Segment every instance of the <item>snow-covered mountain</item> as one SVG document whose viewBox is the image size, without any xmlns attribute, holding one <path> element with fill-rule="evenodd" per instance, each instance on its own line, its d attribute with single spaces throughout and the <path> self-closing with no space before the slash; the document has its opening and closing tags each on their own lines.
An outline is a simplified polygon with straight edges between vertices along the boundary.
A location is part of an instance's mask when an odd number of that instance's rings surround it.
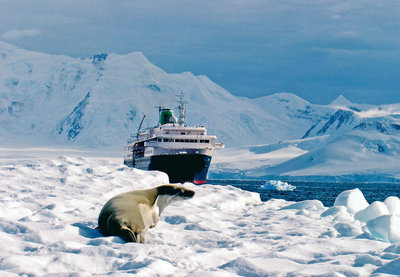
<svg viewBox="0 0 400 277">
<path fill-rule="evenodd" d="M 136 132 L 142 116 L 146 113 L 145 128 L 156 124 L 158 116 L 155 106 L 176 107 L 177 93 L 183 90 L 186 95 L 189 125 L 205 124 L 210 134 L 214 134 L 228 146 L 226 151 L 217 152 L 211 170 L 211 177 L 224 177 L 265 178 L 269 176 L 354 176 L 387 176 L 400 179 L 398 162 L 400 158 L 400 104 L 377 106 L 352 103 L 341 95 L 329 105 L 314 105 L 290 93 L 279 93 L 255 99 L 236 97 L 204 76 L 196 76 L 189 72 L 174 74 L 167 73 L 151 63 L 140 53 L 136 52 L 125 55 L 100 54 L 87 58 L 74 58 L 58 55 L 49 55 L 24 50 L 0 41 L 0 144 L 5 145 L 25 145 L 30 146 L 49 145 L 78 146 L 95 148 L 104 147 L 122 149 L 130 135 Z"/>
<path fill-rule="evenodd" d="M 228 146 L 270 143 L 281 140 L 299 138 L 312 125 L 322 118 L 329 116 L 332 111 L 330 107 L 314 105 L 292 94 L 283 93 L 252 100 L 234 96 L 204 76 L 195 76 L 191 73 L 169 74 L 149 62 L 142 54 L 137 52 L 125 55 L 101 54 L 88 58 L 77 59 L 65 56 L 41 54 L 20 49 L 4 42 L 0 42 L 0 138 L 3 143 L 22 143 L 69 144 L 96 147 L 109 146 L 122 147 L 131 133 L 135 133 L 143 114 L 146 114 L 145 126 L 153 126 L 157 121 L 158 113 L 154 106 L 160 105 L 170 107 L 176 106 L 176 94 L 183 90 L 186 94 L 189 124 L 203 124 L 222 141 Z"/>
<path fill-rule="evenodd" d="M 345 103 L 349 107 L 333 105 L 339 109 L 325 120 L 321 120 L 309 128 L 301 139 L 291 140 L 260 146 L 244 147 L 233 149 L 229 149 L 224 153 L 219 154 L 214 160 L 212 178 L 258 178 L 265 179 L 281 177 L 291 180 L 324 180 L 335 181 L 339 180 L 358 181 L 400 181 L 400 104 L 386 105 L 378 107 L 366 106 L 362 110 L 352 103 Z"/>
</svg>

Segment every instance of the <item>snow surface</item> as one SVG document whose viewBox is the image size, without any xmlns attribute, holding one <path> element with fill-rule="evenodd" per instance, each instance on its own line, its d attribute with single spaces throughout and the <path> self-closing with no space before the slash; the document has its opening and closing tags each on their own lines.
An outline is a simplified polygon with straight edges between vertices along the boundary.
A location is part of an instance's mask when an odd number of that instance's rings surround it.
<svg viewBox="0 0 400 277">
<path fill-rule="evenodd" d="M 334 207 L 324 207 L 319 200 L 309 200 L 296 203 L 277 199 L 261 202 L 258 194 L 227 186 L 184 184 L 197 192 L 192 200 L 174 203 L 166 208 L 158 225 L 147 232 L 147 244 L 124 243 L 119 237 L 104 237 L 95 229 L 99 212 L 107 200 L 116 194 L 126 191 L 157 186 L 168 182 L 167 176 L 159 172 L 147 172 L 123 166 L 121 159 L 102 157 L 73 149 L 63 156 L 55 149 L 24 149 L 14 160 L 11 156 L 17 149 L 8 150 L 3 148 L 0 152 L 0 272 L 2 276 L 30 276 L 34 275 L 81 276 L 101 275 L 123 276 L 133 274 L 141 276 L 361 276 L 385 274 L 400 275 L 399 216 L 391 214 L 380 216 L 365 223 L 354 219 L 354 212 L 370 207 L 363 204 L 361 191 L 349 191 L 342 194 Z M 397 206 L 395 198 L 388 198 L 385 204 L 390 202 L 391 210 Z"/>
</svg>

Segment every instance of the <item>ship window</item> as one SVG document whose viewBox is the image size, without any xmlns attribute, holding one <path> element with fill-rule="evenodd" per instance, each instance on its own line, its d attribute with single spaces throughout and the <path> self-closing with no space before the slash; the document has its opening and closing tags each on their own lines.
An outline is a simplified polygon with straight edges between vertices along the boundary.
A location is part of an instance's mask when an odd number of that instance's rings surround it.
<svg viewBox="0 0 400 277">
<path fill-rule="evenodd" d="M 210 141 L 209 140 L 205 140 L 205 143 L 209 143 Z"/>
<path fill-rule="evenodd" d="M 185 135 L 185 132 L 181 132 L 181 135 Z"/>
<path fill-rule="evenodd" d="M 160 142 L 163 140 L 160 138 L 158 138 L 157 141 Z"/>
</svg>

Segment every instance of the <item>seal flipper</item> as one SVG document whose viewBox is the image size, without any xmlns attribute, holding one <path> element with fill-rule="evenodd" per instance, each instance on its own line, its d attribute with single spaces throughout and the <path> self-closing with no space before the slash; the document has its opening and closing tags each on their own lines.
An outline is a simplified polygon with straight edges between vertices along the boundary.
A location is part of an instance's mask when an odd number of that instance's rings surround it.
<svg viewBox="0 0 400 277">
<path fill-rule="evenodd" d="M 125 240 L 127 242 L 138 242 L 137 239 L 137 234 L 135 233 L 129 228 L 125 226 L 124 226 L 122 227 L 121 227 L 119 236 Z"/>
<path fill-rule="evenodd" d="M 142 203 L 138 204 L 139 211 L 143 221 L 144 229 L 151 228 L 152 228 L 156 225 L 159 220 L 159 208 L 157 205 L 157 199 L 153 205 L 153 206 L 146 205 Z"/>
</svg>

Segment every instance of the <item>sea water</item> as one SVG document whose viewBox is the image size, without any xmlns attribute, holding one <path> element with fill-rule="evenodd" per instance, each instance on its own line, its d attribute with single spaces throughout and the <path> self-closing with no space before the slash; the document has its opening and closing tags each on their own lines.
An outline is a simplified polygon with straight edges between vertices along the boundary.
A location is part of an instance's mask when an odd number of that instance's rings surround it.
<svg viewBox="0 0 400 277">
<path fill-rule="evenodd" d="M 289 184 L 296 187 L 296 189 L 289 191 L 283 191 L 267 189 L 263 187 L 266 181 L 258 180 L 208 180 L 207 184 L 230 185 L 246 190 L 259 193 L 262 201 L 266 201 L 272 198 L 279 199 L 284 199 L 289 201 L 320 200 L 326 207 L 333 206 L 335 200 L 339 193 L 343 191 L 358 188 L 360 189 L 369 203 L 376 201 L 384 201 L 387 197 L 392 196 L 400 197 L 400 183 L 366 183 L 314 182 L 298 182 L 300 181 L 286 182 Z"/>
</svg>

